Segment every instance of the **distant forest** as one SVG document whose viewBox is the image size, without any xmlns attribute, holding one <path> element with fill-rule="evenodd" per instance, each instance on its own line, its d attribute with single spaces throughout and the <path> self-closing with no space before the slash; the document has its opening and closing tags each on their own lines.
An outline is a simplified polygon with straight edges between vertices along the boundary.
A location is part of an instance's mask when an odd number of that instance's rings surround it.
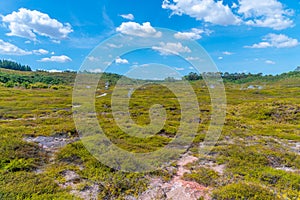
<svg viewBox="0 0 300 200">
<path fill-rule="evenodd" d="M 0 60 L 0 68 L 10 69 L 8 70 L 0 70 L 0 85 L 7 87 L 42 88 L 46 88 L 50 87 L 54 85 L 73 85 L 76 77 L 76 72 L 72 72 L 68 71 L 62 72 L 52 73 L 45 71 L 37 70 L 39 71 L 25 72 L 20 71 L 31 71 L 30 67 L 19 64 L 15 62 L 4 60 Z M 300 67 L 291 72 L 284 73 L 279 75 L 264 75 L 261 73 L 256 74 L 246 73 L 238 73 L 218 72 L 221 76 L 224 82 L 228 82 L 240 84 L 241 83 L 248 83 L 254 81 L 274 81 L 294 77 L 300 77 Z M 124 76 L 116 74 L 108 73 L 102 73 L 102 81 L 107 82 L 108 80 L 112 86 L 120 79 Z M 182 78 L 185 80 L 192 81 L 202 80 L 203 79 L 202 75 L 192 72 Z M 177 81 L 174 77 L 169 77 L 164 80 L 170 82 Z M 208 75 L 213 73 L 207 72 Z M 10 70 L 17 70 L 15 71 L 8 71 Z"/>
<path fill-rule="evenodd" d="M 285 73 L 278 75 L 264 75 L 261 73 L 256 74 L 246 73 L 230 73 L 226 72 L 224 73 L 220 72 L 220 76 L 221 76 L 224 82 L 242 83 L 245 83 L 254 81 L 258 80 L 265 81 L 269 81 L 281 79 L 288 78 L 296 76 L 299 77 L 300 75 L 300 67 L 299 67 L 294 71 L 293 71 Z M 192 81 L 201 80 L 204 78 L 201 76 L 203 75 L 192 72 L 182 78 L 185 80 Z"/>
<path fill-rule="evenodd" d="M 27 65 L 22 65 L 18 63 L 12 61 L 4 60 L 0 60 L 0 68 L 10 69 L 11 70 L 26 71 L 32 71 L 30 67 Z"/>
</svg>

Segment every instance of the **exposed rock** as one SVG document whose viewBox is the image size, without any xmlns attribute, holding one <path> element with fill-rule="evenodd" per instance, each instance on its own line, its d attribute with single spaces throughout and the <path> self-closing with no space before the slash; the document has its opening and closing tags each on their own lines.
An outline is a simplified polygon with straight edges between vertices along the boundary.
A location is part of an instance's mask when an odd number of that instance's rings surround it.
<svg viewBox="0 0 300 200">
<path fill-rule="evenodd" d="M 215 171 L 219 174 L 221 175 L 224 174 L 224 171 L 226 167 L 226 165 L 222 164 L 224 165 L 219 165 L 216 163 L 212 161 L 206 160 L 204 160 L 200 162 L 199 165 L 200 166 L 205 167 L 211 169 Z"/>
<path fill-rule="evenodd" d="M 154 200 L 159 199 L 163 200 L 166 199 L 166 194 L 163 188 L 164 183 L 163 183 L 161 179 L 152 179 L 151 182 L 149 189 L 143 193 L 143 194 L 139 196 L 138 200 Z"/>
<path fill-rule="evenodd" d="M 278 167 L 274 169 L 286 171 L 287 172 L 300 173 L 300 170 L 298 170 L 288 167 L 282 166 L 284 167 Z"/>
<path fill-rule="evenodd" d="M 70 170 L 65 170 L 67 171 L 63 171 L 62 173 L 64 177 L 67 182 L 73 181 L 77 181 L 80 180 L 80 176 L 76 173 L 75 172 Z"/>
<path fill-rule="evenodd" d="M 66 189 L 67 188 L 71 188 L 71 189 L 70 193 L 76 196 L 85 200 L 97 200 L 100 189 L 98 184 L 95 184 L 88 180 L 84 179 L 83 179 L 75 172 L 70 170 L 66 170 L 61 173 L 65 180 L 65 182 L 63 183 L 59 183 L 58 181 L 58 185 L 62 188 Z M 80 188 L 81 185 L 85 185 L 85 187 L 84 188 Z"/>
<path fill-rule="evenodd" d="M 175 176 L 168 182 L 163 182 L 161 178 L 152 179 L 149 187 L 147 191 L 140 195 L 138 199 L 141 200 L 158 200 L 156 199 L 163 200 L 197 200 L 201 197 L 204 197 L 205 199 L 209 199 L 209 195 L 210 189 L 192 181 L 187 181 L 183 180 L 184 173 L 190 173 L 190 170 L 186 169 L 185 166 L 190 163 L 194 162 L 198 160 L 196 157 L 185 154 L 177 163 L 177 172 Z"/>
<path fill-rule="evenodd" d="M 33 142 L 38 143 L 39 146 L 45 150 L 52 153 L 56 152 L 61 148 L 65 146 L 70 143 L 74 142 L 75 141 L 79 138 L 71 139 L 64 136 L 52 136 L 48 137 L 44 136 L 39 136 L 37 137 L 28 137 L 23 139 L 28 142 Z"/>
<path fill-rule="evenodd" d="M 241 87 L 240 90 L 254 90 L 255 89 L 262 90 L 264 87 L 260 85 L 249 85 L 249 86 L 245 88 L 246 87 Z"/>
<path fill-rule="evenodd" d="M 136 200 L 138 199 L 132 196 L 127 196 L 126 195 L 125 200 Z"/>
<path fill-rule="evenodd" d="M 45 136 L 31 137 L 27 137 L 23 139 L 27 142 L 33 142 L 38 144 L 40 148 L 41 148 L 46 151 L 49 157 L 49 161 L 53 164 L 55 159 L 55 153 L 59 151 L 59 149 L 60 149 L 70 143 L 72 143 L 80 139 L 78 138 L 68 138 L 67 136 L 63 135 L 60 135 L 56 136 L 51 136 L 47 137 Z M 45 165 L 44 167 L 36 169 L 35 172 L 38 174 L 43 173 Z M 82 169 L 84 167 L 79 165 L 78 167 Z"/>
<path fill-rule="evenodd" d="M 178 180 L 173 182 L 172 186 L 170 191 L 166 193 L 167 197 L 166 199 L 169 200 L 197 200 L 201 197 L 205 197 L 205 199 L 208 199 L 208 195 L 209 189 L 195 182 L 189 181 Z"/>
<path fill-rule="evenodd" d="M 82 178 L 75 172 L 70 170 L 66 170 L 60 173 L 66 182 L 62 183 L 56 181 L 59 186 L 64 189 L 69 188 L 71 189 L 70 193 L 76 196 L 85 200 L 96 200 L 99 193 L 99 185 L 91 182 L 91 181 Z M 30 137 L 24 138 L 25 141 L 30 142 L 34 142 L 36 143 L 49 154 L 50 159 L 50 163 L 54 164 L 55 159 L 54 158 L 55 153 L 60 149 L 68 144 L 79 140 L 79 138 L 69 138 L 65 136 L 53 136 L 49 137 L 43 136 L 39 136 L 37 137 Z M 39 173 L 43 173 L 45 166 L 43 168 L 39 168 L 34 172 Z M 78 167 L 81 171 L 83 168 L 83 166 L 78 165 Z"/>
<path fill-rule="evenodd" d="M 289 140 L 289 144 L 292 151 L 299 155 L 300 155 L 300 142 L 290 141 Z"/>
<path fill-rule="evenodd" d="M 283 147 L 288 148 L 290 152 L 296 153 L 296 154 L 300 155 L 300 142 L 295 141 L 291 140 L 287 140 L 275 138 L 272 139 L 275 141 Z M 266 137 L 264 138 L 268 138 L 270 137 Z"/>
</svg>

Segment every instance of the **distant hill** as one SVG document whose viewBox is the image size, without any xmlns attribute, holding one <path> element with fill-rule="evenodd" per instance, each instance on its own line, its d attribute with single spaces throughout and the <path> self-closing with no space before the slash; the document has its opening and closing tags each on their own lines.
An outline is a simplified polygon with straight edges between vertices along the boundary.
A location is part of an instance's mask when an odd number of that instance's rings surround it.
<svg viewBox="0 0 300 200">
<path fill-rule="evenodd" d="M 32 71 L 30 67 L 27 65 L 22 65 L 13 61 L 5 60 L 0 60 L 0 68 L 10 69 L 11 70 L 26 71 Z"/>
<path fill-rule="evenodd" d="M 55 85 L 62 85 L 73 86 L 77 73 L 69 71 L 61 72 L 34 71 L 31 71 L 30 67 L 12 61 L 4 60 L 0 60 L 0 85 L 7 87 L 22 87 L 26 88 L 39 87 L 46 88 Z M 285 80 L 290 79 L 299 81 L 300 77 L 300 66 L 292 72 L 285 73 L 278 75 L 264 75 L 261 73 L 257 74 L 245 73 L 230 73 L 226 72 L 220 74 L 223 79 L 224 83 L 235 83 L 240 84 L 254 82 L 270 82 Z M 126 78 L 121 75 L 110 73 L 100 73 L 102 74 L 100 83 L 98 84 L 103 85 L 108 81 L 111 85 L 115 85 L 120 78 Z M 202 80 L 202 75 L 195 73 L 191 73 L 182 78 L 189 81 L 193 81 Z M 99 76 L 99 74 L 87 72 L 83 72 L 85 73 L 97 76 Z"/>
<path fill-rule="evenodd" d="M 284 73 L 277 75 L 264 75 L 261 73 L 255 74 L 247 73 L 249 74 L 243 73 L 230 73 L 226 72 L 224 73 L 220 73 L 221 76 L 224 82 L 228 82 L 235 83 L 239 84 L 252 82 L 259 81 L 266 81 L 264 82 L 273 81 L 277 81 L 290 78 L 296 78 L 294 77 L 300 78 L 300 67 L 298 67 L 295 71 Z M 191 73 L 185 76 L 184 79 L 189 81 L 202 80 L 202 76 L 199 74 L 198 74 L 191 72 Z"/>
<path fill-rule="evenodd" d="M 36 71 L 19 71 L 7 69 L 0 68 L 0 85 L 7 87 L 14 87 L 33 88 L 31 87 L 45 88 L 50 87 L 54 85 L 60 85 L 73 86 L 77 73 L 69 71 L 61 72 L 54 72 L 40 71 L 42 70 Z M 112 86 L 123 76 L 117 74 L 109 73 L 102 73 L 101 81 L 98 83 L 104 85 L 105 82 L 109 81 Z M 100 74 L 95 74 L 93 75 L 97 76 Z"/>
</svg>

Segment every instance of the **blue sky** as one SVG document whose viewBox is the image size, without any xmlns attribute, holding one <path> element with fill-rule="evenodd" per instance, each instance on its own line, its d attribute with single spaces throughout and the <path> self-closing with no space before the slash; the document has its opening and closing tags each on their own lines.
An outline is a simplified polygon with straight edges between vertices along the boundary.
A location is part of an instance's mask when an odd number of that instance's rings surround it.
<svg viewBox="0 0 300 200">
<path fill-rule="evenodd" d="M 104 40 L 109 38 L 113 35 L 119 33 L 128 35 L 132 34 L 139 37 L 148 37 L 151 33 L 155 34 L 156 27 L 168 28 L 178 32 L 177 36 L 178 40 L 196 40 L 209 54 L 216 64 L 220 71 L 275 74 L 294 70 L 300 63 L 299 57 L 300 47 L 300 1 L 294 0 L 226 0 L 222 1 L 204 0 L 106 0 L 66 1 L 50 0 L 39 1 L 27 0 L 2 0 L 0 4 L 0 58 L 13 60 L 21 63 L 30 65 L 33 69 L 56 70 L 78 70 L 84 60 L 94 48 Z M 122 65 L 141 65 L 157 62 L 168 57 L 169 63 L 183 74 L 187 74 L 191 70 L 187 63 L 178 60 L 173 56 L 164 55 L 160 52 L 147 50 L 126 55 L 116 58 L 114 65 L 115 72 L 122 71 Z M 170 50 L 177 51 L 185 47 L 179 42 L 169 46 Z"/>
</svg>

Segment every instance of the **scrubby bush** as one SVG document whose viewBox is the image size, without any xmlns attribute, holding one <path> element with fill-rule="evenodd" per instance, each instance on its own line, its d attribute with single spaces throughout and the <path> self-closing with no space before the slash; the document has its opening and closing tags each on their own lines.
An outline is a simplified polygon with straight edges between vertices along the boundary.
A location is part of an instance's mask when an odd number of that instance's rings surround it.
<svg viewBox="0 0 300 200">
<path fill-rule="evenodd" d="M 29 86 L 33 89 L 42 89 L 45 88 L 43 89 L 48 88 L 48 85 L 44 83 L 38 82 L 33 84 L 32 84 Z"/>
<path fill-rule="evenodd" d="M 247 200 L 275 200 L 279 199 L 273 192 L 266 188 L 258 184 L 252 183 L 241 183 L 243 182 L 239 183 L 230 184 L 214 191 L 212 196 L 214 200 L 242 200 L 240 199 Z"/>
<path fill-rule="evenodd" d="M 193 169 L 192 173 L 185 173 L 184 175 L 184 179 L 190 181 L 195 181 L 200 184 L 206 186 L 213 186 L 217 185 L 219 176 L 217 172 L 208 168 L 202 167 L 198 168 L 200 169 L 194 170 Z"/>
<path fill-rule="evenodd" d="M 9 171 L 14 172 L 18 171 L 22 171 L 22 170 L 24 171 L 32 169 L 34 165 L 34 160 L 32 159 L 26 159 L 20 158 L 22 159 L 16 159 L 12 160 L 2 168 L 6 171 Z"/>
</svg>

